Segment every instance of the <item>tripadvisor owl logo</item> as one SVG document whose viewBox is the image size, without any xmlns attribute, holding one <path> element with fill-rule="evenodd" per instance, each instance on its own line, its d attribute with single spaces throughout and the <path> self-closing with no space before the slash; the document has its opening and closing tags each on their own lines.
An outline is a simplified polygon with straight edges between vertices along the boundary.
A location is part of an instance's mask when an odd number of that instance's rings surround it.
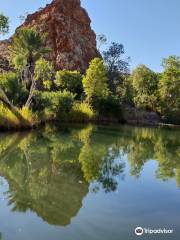
<svg viewBox="0 0 180 240">
<path fill-rule="evenodd" d="M 138 237 L 139 236 L 143 235 L 144 231 L 142 227 L 136 227 L 135 229 L 135 233 Z"/>
<path fill-rule="evenodd" d="M 173 234 L 174 230 L 174 229 L 161 228 L 155 229 L 148 228 L 136 227 L 134 232 L 136 232 L 134 233 L 138 236 L 140 236 L 144 234 Z"/>
</svg>

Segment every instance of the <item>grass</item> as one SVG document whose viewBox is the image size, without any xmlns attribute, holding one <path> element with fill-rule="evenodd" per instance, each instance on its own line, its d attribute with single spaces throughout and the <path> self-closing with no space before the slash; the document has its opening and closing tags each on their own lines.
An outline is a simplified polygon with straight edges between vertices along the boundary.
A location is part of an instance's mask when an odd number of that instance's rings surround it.
<svg viewBox="0 0 180 240">
<path fill-rule="evenodd" d="M 88 122 L 94 119 L 96 114 L 95 113 L 92 108 L 91 105 L 85 102 L 75 102 L 73 105 L 72 109 L 69 115 L 69 117 L 70 121 L 75 122 L 81 123 L 82 122 Z"/>
<path fill-rule="evenodd" d="M 2 104 L 0 104 L 0 128 L 9 130 L 12 129 L 26 129 L 31 128 L 36 125 L 38 124 L 38 116 L 32 112 L 32 111 L 25 107 L 17 109 L 19 113 L 22 118 L 19 118 L 15 115 L 6 107 Z M 23 120 L 21 119 L 23 118 Z"/>
</svg>

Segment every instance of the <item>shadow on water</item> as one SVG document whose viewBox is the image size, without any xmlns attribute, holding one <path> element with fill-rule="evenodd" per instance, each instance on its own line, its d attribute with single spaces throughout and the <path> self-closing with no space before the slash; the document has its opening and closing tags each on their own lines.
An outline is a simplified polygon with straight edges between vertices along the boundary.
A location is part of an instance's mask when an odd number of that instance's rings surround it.
<svg viewBox="0 0 180 240">
<path fill-rule="evenodd" d="M 125 176 L 126 159 L 130 167 L 130 174 L 136 177 L 140 177 L 145 163 L 152 159 L 157 161 L 158 167 L 155 174 L 157 178 L 163 180 L 176 179 L 177 184 L 180 188 L 180 132 L 161 129 L 138 128 L 126 127 L 105 127 L 88 125 L 84 127 L 64 127 L 60 129 L 51 126 L 47 126 L 42 130 L 26 133 L 7 134 L 0 135 L 0 175 L 6 179 L 9 185 L 9 189 L 7 193 L 8 199 L 8 203 L 13 211 L 25 212 L 29 210 L 33 211 L 44 220 L 50 224 L 64 226 L 70 224 L 72 217 L 76 216 L 82 206 L 83 199 L 89 191 L 95 192 L 102 191 L 108 193 L 116 190 L 118 185 Z"/>
</svg>

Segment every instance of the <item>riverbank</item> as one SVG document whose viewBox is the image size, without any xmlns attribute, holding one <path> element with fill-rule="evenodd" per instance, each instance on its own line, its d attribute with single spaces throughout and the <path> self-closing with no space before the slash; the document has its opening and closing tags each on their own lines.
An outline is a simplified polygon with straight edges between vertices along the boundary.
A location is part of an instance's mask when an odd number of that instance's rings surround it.
<svg viewBox="0 0 180 240">
<path fill-rule="evenodd" d="M 60 126 L 69 125 L 77 125 L 75 126 L 81 125 L 85 125 L 89 124 L 96 125 L 103 125 L 107 126 L 109 125 L 124 126 L 143 127 L 158 128 L 175 129 L 180 130 L 180 125 L 171 124 L 161 123 L 153 123 L 155 124 L 145 122 L 129 121 L 125 121 L 119 120 L 121 121 L 115 120 L 116 119 L 110 121 L 106 119 L 100 120 L 95 120 L 79 122 L 65 121 L 60 122 L 55 120 L 54 121 L 42 122 L 37 123 L 39 124 L 29 126 L 17 127 L 19 126 L 13 127 L 4 127 L 0 126 L 0 133 L 11 132 L 23 132 L 36 130 L 40 129 L 47 124 L 51 124 L 55 126 L 60 125 Z"/>
<path fill-rule="evenodd" d="M 101 125 L 102 124 L 108 125 L 115 124 L 120 125 L 125 124 L 135 126 L 163 127 L 174 128 L 179 128 L 180 125 L 174 124 L 168 124 L 162 121 L 161 117 L 156 113 L 152 111 L 147 111 L 128 106 L 121 109 L 118 114 L 107 112 L 104 114 L 100 114 L 94 111 L 91 106 L 86 103 L 75 103 L 72 107 L 70 111 L 66 113 L 62 111 L 55 115 L 53 111 L 35 112 L 25 107 L 21 109 L 16 108 L 16 111 L 14 112 L 6 108 L 1 106 L 0 123 L 0 132 L 11 131 L 24 131 L 38 128 L 43 125 L 50 123 L 59 124 L 85 124 L 89 123 Z"/>
</svg>

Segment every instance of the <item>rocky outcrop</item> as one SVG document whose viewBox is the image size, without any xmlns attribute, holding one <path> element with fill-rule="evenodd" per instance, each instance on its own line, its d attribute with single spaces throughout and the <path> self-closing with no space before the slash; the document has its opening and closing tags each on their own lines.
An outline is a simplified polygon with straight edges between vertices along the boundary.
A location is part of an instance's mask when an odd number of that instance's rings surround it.
<svg viewBox="0 0 180 240">
<path fill-rule="evenodd" d="M 133 125 L 140 125 L 151 126 L 155 126 L 159 125 L 161 121 L 160 116 L 156 113 L 152 111 L 148 111 L 142 110 L 132 107 L 125 107 L 123 110 L 123 115 L 125 123 Z"/>
<path fill-rule="evenodd" d="M 0 41 L 0 73 L 3 72 L 11 70 L 10 63 L 10 56 L 8 48 L 10 41 L 8 40 L 3 40 L 5 41 Z"/>
<path fill-rule="evenodd" d="M 80 4 L 80 0 L 55 0 L 50 4 L 46 5 L 46 7 L 34 13 L 35 14 L 28 15 L 24 23 L 21 27 L 33 27 L 37 29 L 40 33 L 47 33 L 46 44 L 51 50 L 48 56 L 49 59 L 53 61 L 56 68 L 57 69 L 79 70 L 82 72 L 84 72 L 88 66 L 89 62 L 95 57 L 99 55 L 96 46 L 96 36 L 94 32 L 90 27 L 91 21 L 86 11 L 82 8 Z M 0 56 L 2 56 L 2 50 L 4 44 L 0 43 Z"/>
</svg>

